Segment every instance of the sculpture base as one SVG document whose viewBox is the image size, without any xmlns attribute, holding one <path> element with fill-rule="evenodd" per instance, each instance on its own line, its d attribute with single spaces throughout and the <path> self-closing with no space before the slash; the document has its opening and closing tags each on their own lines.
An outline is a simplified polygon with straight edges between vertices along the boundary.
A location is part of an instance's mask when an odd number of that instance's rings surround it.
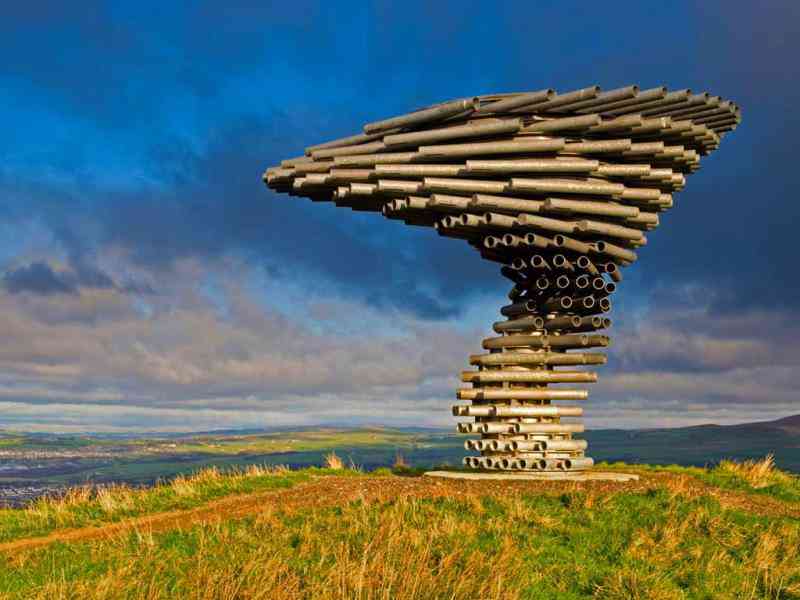
<svg viewBox="0 0 800 600">
<path fill-rule="evenodd" d="M 623 482 L 639 480 L 639 476 L 635 474 L 614 472 L 589 471 L 571 472 L 560 472 L 556 471 L 544 472 L 472 472 L 450 471 L 430 471 L 423 474 L 426 476 L 453 479 L 476 480 L 506 480 L 510 481 L 519 480 L 575 481 L 579 482 L 588 481 L 606 481 Z"/>
</svg>

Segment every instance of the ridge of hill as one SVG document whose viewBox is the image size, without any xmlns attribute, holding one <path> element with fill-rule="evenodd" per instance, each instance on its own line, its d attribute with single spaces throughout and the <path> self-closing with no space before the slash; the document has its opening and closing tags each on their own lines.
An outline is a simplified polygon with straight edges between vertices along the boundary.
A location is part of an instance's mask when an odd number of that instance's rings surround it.
<svg viewBox="0 0 800 600">
<path fill-rule="evenodd" d="M 800 414 L 796 415 L 793 415 L 770 421 L 748 423 L 739 425 L 731 426 L 738 428 L 752 428 L 775 429 L 779 429 L 793 435 L 800 435 Z"/>
<path fill-rule="evenodd" d="M 315 425 L 203 430 L 182 432 L 176 431 L 105 432 L 88 430 L 84 432 L 72 433 L 21 431 L 10 429 L 0 429 L 0 438 L 29 438 L 33 440 L 103 439 L 108 440 L 140 440 L 187 439 L 210 436 L 255 436 L 268 434 L 350 431 L 395 432 L 426 434 L 446 434 L 451 432 L 451 428 L 410 426 L 362 425 L 354 425 L 343 422 L 339 423 Z M 674 427 L 628 428 L 594 428 L 589 430 L 594 432 L 613 431 L 620 431 L 637 433 L 671 431 L 676 432 L 713 429 L 728 430 L 749 430 L 762 431 L 766 429 L 780 429 L 793 434 L 800 434 L 800 414 L 795 414 L 768 421 L 759 421 L 731 424 L 708 423 L 697 425 Z"/>
</svg>

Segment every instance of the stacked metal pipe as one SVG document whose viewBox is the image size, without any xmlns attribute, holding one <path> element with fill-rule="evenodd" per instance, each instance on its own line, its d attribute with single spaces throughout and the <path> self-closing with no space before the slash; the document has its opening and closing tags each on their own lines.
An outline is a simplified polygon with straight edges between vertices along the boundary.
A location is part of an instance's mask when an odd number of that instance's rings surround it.
<svg viewBox="0 0 800 600">
<path fill-rule="evenodd" d="M 573 402 L 587 399 L 587 390 L 568 387 L 597 381 L 596 373 L 582 367 L 606 364 L 606 355 L 596 350 L 609 346 L 609 337 L 598 332 L 610 328 L 611 295 L 622 278 L 621 269 L 637 260 L 637 249 L 647 243 L 646 233 L 658 226 L 661 214 L 673 206 L 673 194 L 683 188 L 686 175 L 699 169 L 701 158 L 717 148 L 723 136 L 741 122 L 737 105 L 707 93 L 632 86 L 606 91 L 595 86 L 560 94 L 549 89 L 534 92 L 488 95 L 450 101 L 364 126 L 362 133 L 309 147 L 303 155 L 267 169 L 263 179 L 271 189 L 360 211 L 374 211 L 410 225 L 434 227 L 442 236 L 464 239 L 486 259 L 502 264 L 501 273 L 512 282 L 508 304 L 500 309 L 506 319 L 493 324 L 496 336 L 483 340 L 484 353 L 469 357 L 476 370 L 462 372 L 462 380 L 472 387 L 457 390 L 457 398 L 469 403 L 453 407 L 453 415 L 472 419 L 458 425 L 458 432 L 481 435 L 466 442 L 466 447 L 481 454 L 464 458 L 465 465 L 477 469 L 571 471 L 592 467 L 585 441 L 573 437 L 584 430 L 578 419 L 584 410 Z"/>
</svg>

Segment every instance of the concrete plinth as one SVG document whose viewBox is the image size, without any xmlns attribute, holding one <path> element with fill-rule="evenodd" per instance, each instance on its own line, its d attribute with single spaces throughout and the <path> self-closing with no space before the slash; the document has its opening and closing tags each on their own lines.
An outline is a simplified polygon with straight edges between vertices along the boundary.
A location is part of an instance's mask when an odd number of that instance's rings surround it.
<svg viewBox="0 0 800 600">
<path fill-rule="evenodd" d="M 549 471 L 545 472 L 471 472 L 449 471 L 432 471 L 423 473 L 427 476 L 453 479 L 476 480 L 506 480 L 510 481 L 519 480 L 564 481 L 613 481 L 620 482 L 635 481 L 639 479 L 639 475 L 627 473 L 594 471 L 568 472 Z"/>
</svg>

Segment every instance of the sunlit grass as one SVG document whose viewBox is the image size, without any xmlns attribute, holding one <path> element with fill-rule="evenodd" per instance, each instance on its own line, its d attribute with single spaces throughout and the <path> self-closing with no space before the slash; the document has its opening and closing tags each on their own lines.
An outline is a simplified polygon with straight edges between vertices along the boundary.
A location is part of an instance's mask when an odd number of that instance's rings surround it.
<svg viewBox="0 0 800 600">
<path fill-rule="evenodd" d="M 171 444 L 170 451 L 176 453 L 196 453 L 218 455 L 233 455 L 243 453 L 270 453 L 294 451 L 316 451 L 339 447 L 352 447 L 382 445 L 390 445 L 407 446 L 414 443 L 415 438 L 407 433 L 388 429 L 362 430 L 328 430 L 324 429 L 315 431 L 283 432 L 276 434 L 262 434 L 221 438 L 207 438 L 200 437 L 188 440 L 179 440 Z"/>
<path fill-rule="evenodd" d="M 741 461 L 723 460 L 717 465 L 709 468 L 678 466 L 630 465 L 623 463 L 600 463 L 596 468 L 602 470 L 620 470 L 646 472 L 661 472 L 694 477 L 709 484 L 725 489 L 740 490 L 774 497 L 784 501 L 800 503 L 800 477 L 777 469 L 772 455 L 768 455 L 762 459 Z"/>
<path fill-rule="evenodd" d="M 332 508 L 283 514 L 267 504 L 258 516 L 154 535 L 136 532 L 105 541 L 69 546 L 55 546 L 10 559 L 0 571 L 0 589 L 11 598 L 188 598 L 330 599 L 337 598 L 446 599 L 585 598 L 627 599 L 740 598 L 794 598 L 800 596 L 800 522 L 726 509 L 710 496 L 689 497 L 665 488 L 629 493 L 602 494 L 591 491 L 572 491 L 557 495 L 478 496 L 459 493 L 436 499 L 403 498 L 395 501 L 367 503 L 359 501 Z"/>
<path fill-rule="evenodd" d="M 325 456 L 325 467 L 336 470 L 340 470 L 344 468 L 344 464 L 340 457 L 336 453 L 332 451 Z"/>
</svg>

